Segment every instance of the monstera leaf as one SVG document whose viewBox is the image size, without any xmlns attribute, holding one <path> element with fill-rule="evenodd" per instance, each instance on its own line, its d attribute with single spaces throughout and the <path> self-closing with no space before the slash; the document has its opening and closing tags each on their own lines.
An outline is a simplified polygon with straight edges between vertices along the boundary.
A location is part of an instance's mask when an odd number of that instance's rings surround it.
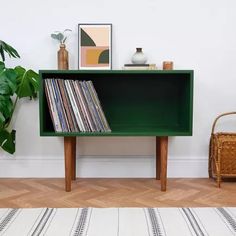
<svg viewBox="0 0 236 236">
<path fill-rule="evenodd" d="M 10 132 L 9 132 L 6 130 L 0 130 L 0 144 L 1 148 L 8 152 L 8 153 L 13 154 L 15 151 L 15 135 L 16 131 L 14 130 L 13 130 Z"/>
<path fill-rule="evenodd" d="M 20 57 L 17 51 L 12 47 L 3 41 L 0 40 L 0 60 L 2 57 L 2 61 L 0 61 L 0 148 L 11 154 L 15 153 L 15 137 L 16 131 L 14 130 L 9 131 L 9 127 L 11 123 L 13 114 L 16 107 L 17 101 L 21 98 L 26 97 L 35 98 L 39 89 L 39 75 L 32 70 L 27 70 L 19 66 L 14 68 L 6 68 L 4 63 L 5 59 L 5 52 L 10 57 Z"/>
<path fill-rule="evenodd" d="M 5 52 L 7 53 L 9 57 L 20 58 L 20 57 L 18 53 L 15 49 L 5 42 L 0 40 L 0 56 L 1 56 L 3 61 L 5 61 Z"/>
<path fill-rule="evenodd" d="M 4 62 L 0 62 L 0 147 L 6 151 L 12 154 L 15 152 L 15 130 L 10 131 L 9 133 L 8 128 L 12 118 L 16 104 L 19 98 L 28 97 L 37 97 L 37 93 L 39 88 L 39 82 L 38 84 L 39 75 L 32 70 L 27 70 L 19 66 L 12 69 L 5 68 Z"/>
<path fill-rule="evenodd" d="M 4 63 L 0 61 L 0 131 L 4 127 L 9 120 L 12 115 L 13 111 L 13 103 L 11 99 L 11 97 L 15 92 L 17 89 L 17 84 L 16 79 L 17 75 L 14 69 L 6 69 Z"/>
<path fill-rule="evenodd" d="M 22 67 L 19 66 L 14 69 L 16 71 L 17 75 L 17 83 L 18 87 L 16 91 L 17 96 L 20 98 L 26 97 L 35 98 L 37 97 L 37 93 L 39 89 L 39 85 L 38 81 L 39 79 L 39 75 L 35 72 L 32 70 L 27 70 L 27 71 Z"/>
<path fill-rule="evenodd" d="M 11 96 L 5 95 L 0 95 L 0 130 L 4 128 L 4 127 L 7 123 L 11 117 L 13 112 L 13 103 L 10 97 Z"/>
<path fill-rule="evenodd" d="M 0 73 L 5 69 L 5 65 L 4 62 L 0 61 Z"/>
<path fill-rule="evenodd" d="M 14 69 L 9 69 L 5 68 L 5 66 L 3 62 L 0 62 L 0 94 L 5 95 L 13 95 L 15 92 L 17 88 L 17 84 L 16 77 L 17 79 L 17 74 Z"/>
</svg>

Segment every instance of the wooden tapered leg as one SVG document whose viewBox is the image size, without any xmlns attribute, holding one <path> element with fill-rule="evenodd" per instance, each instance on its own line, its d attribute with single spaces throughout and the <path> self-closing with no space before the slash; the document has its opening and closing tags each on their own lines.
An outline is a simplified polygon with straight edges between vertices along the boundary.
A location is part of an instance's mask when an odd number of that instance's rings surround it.
<svg viewBox="0 0 236 236">
<path fill-rule="evenodd" d="M 72 141 L 71 140 L 72 144 L 72 158 L 71 169 L 72 175 L 71 173 L 71 178 L 72 180 L 76 180 L 76 137 L 71 137 Z"/>
<path fill-rule="evenodd" d="M 156 180 L 160 180 L 161 165 L 161 161 L 160 150 L 161 150 L 160 145 L 160 137 L 156 137 Z"/>
<path fill-rule="evenodd" d="M 64 137 L 64 150 L 65 168 L 65 189 L 68 193 L 69 192 L 71 191 L 71 187 L 72 171 L 73 153 L 73 137 Z"/>
<path fill-rule="evenodd" d="M 161 191 L 166 191 L 167 179 L 167 166 L 168 148 L 168 137 L 160 137 L 160 146 L 159 144 L 160 152 L 160 173 L 161 187 Z"/>
</svg>

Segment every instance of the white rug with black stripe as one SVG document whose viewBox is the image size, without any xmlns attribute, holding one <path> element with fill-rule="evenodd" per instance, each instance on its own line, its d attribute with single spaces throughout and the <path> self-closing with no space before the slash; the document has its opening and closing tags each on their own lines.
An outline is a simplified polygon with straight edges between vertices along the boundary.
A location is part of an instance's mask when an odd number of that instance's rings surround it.
<svg viewBox="0 0 236 236">
<path fill-rule="evenodd" d="M 36 236 L 40 235 L 55 236 L 129 236 L 210 236 L 229 236 L 236 235 L 236 208 L 230 208 L 65 208 L 45 208 L 23 209 L 0 209 L 0 235 L 11 236 Z"/>
</svg>

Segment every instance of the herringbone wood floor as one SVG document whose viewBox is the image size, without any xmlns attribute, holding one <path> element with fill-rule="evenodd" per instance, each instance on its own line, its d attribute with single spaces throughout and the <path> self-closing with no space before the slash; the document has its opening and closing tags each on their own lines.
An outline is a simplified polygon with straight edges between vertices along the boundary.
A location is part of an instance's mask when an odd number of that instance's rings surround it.
<svg viewBox="0 0 236 236">
<path fill-rule="evenodd" d="M 0 179 L 0 207 L 89 207 L 171 207 L 178 207 L 183 206 L 187 207 L 206 206 L 236 206 L 236 182 L 223 182 L 221 189 L 218 189 L 214 181 L 207 179 L 168 179 L 167 192 L 160 192 L 160 182 L 153 179 L 79 179 L 72 183 L 72 192 L 64 192 L 64 179 Z"/>
</svg>

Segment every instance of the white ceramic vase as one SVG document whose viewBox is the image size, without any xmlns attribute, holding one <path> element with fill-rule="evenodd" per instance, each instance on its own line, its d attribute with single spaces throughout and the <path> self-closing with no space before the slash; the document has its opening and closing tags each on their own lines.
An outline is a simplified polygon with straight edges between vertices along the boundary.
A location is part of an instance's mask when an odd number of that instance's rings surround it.
<svg viewBox="0 0 236 236">
<path fill-rule="evenodd" d="M 131 60 L 133 64 L 145 64 L 147 62 L 147 58 L 144 53 L 143 54 L 142 48 L 136 48 L 136 51 L 132 57 Z"/>
</svg>

